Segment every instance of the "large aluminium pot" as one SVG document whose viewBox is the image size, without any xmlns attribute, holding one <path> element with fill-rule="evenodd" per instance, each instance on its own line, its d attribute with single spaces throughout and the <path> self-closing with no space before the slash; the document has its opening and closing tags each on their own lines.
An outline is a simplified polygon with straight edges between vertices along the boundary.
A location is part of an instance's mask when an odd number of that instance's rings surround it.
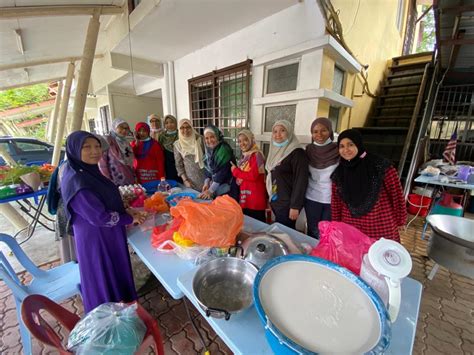
<svg viewBox="0 0 474 355">
<path fill-rule="evenodd" d="M 257 233 L 243 241 L 241 246 L 243 250 L 243 257 L 248 261 L 255 265 L 257 268 L 261 268 L 267 261 L 279 256 L 290 254 L 287 245 L 276 237 L 267 233 Z"/>
<path fill-rule="evenodd" d="M 427 222 L 433 230 L 429 243 L 428 250 L 428 256 L 436 262 L 450 270 L 467 277 L 474 278 L 474 221 L 467 218 L 448 215 L 435 215 L 427 216 Z"/>
<path fill-rule="evenodd" d="M 205 312 L 208 317 L 223 318 L 229 320 L 231 315 L 247 309 L 253 304 L 253 283 L 258 270 L 254 265 L 240 258 L 234 257 L 221 257 L 210 261 L 200 266 L 193 279 L 193 292 L 199 304 Z"/>
</svg>

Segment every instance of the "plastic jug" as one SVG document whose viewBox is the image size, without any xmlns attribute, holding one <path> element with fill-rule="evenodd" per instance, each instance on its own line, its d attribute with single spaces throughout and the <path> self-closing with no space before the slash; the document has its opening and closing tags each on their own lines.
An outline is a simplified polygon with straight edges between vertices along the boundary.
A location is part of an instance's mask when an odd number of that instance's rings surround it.
<svg viewBox="0 0 474 355">
<path fill-rule="evenodd" d="M 457 177 L 461 180 L 465 182 L 467 182 L 469 177 L 473 172 L 474 174 L 474 168 L 470 166 L 464 165 L 462 165 L 458 167 Z"/>
<path fill-rule="evenodd" d="M 382 238 L 370 246 L 368 253 L 364 255 L 361 267 L 360 277 L 376 291 L 387 307 L 392 323 L 396 320 L 400 309 L 401 293 L 401 280 L 409 274 L 412 268 L 412 261 L 409 253 L 401 244 L 394 241 Z"/>
</svg>

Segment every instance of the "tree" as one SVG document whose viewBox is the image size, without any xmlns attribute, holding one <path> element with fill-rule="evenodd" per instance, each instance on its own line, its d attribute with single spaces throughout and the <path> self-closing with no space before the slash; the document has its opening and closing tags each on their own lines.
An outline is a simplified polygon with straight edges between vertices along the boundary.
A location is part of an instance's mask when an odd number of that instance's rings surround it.
<svg viewBox="0 0 474 355">
<path fill-rule="evenodd" d="M 436 36 L 435 23 L 433 9 L 431 9 L 425 16 L 421 21 L 420 26 L 420 32 L 422 32 L 422 38 L 417 47 L 417 53 L 422 52 L 433 51 L 436 43 Z M 421 11 L 425 12 L 427 10 L 428 6 L 423 6 Z"/>
<path fill-rule="evenodd" d="M 23 106 L 28 104 L 37 103 L 47 100 L 50 97 L 47 84 L 39 84 L 35 85 L 19 88 L 0 91 L 0 111 Z"/>
</svg>

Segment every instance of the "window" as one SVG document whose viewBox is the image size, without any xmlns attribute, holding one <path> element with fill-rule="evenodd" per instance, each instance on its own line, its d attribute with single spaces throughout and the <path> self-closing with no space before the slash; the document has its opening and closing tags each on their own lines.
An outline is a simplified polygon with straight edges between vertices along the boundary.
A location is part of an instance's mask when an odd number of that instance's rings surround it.
<svg viewBox="0 0 474 355">
<path fill-rule="evenodd" d="M 341 95 L 343 95 L 344 85 L 345 74 L 344 70 L 343 70 L 337 66 L 334 67 L 333 86 L 333 91 Z"/>
<path fill-rule="evenodd" d="M 272 132 L 272 127 L 275 122 L 279 120 L 285 119 L 293 124 L 295 123 L 296 111 L 296 104 L 289 104 L 291 105 L 271 106 L 265 107 L 264 128 L 264 132 Z"/>
<path fill-rule="evenodd" d="M 48 151 L 50 147 L 46 145 L 37 143 L 34 143 L 22 141 L 16 141 L 16 144 L 17 146 L 20 150 L 25 152 L 30 151 Z"/>
<path fill-rule="evenodd" d="M 96 128 L 95 119 L 89 119 L 88 122 L 89 128 L 89 132 L 93 133 L 97 133 L 96 130 Z"/>
<path fill-rule="evenodd" d="M 100 107 L 99 112 L 100 110 L 100 126 L 102 129 L 102 130 L 101 134 L 105 134 L 109 132 L 110 130 L 110 123 L 109 125 L 110 119 L 110 113 L 109 106 L 107 105 Z"/>
<path fill-rule="evenodd" d="M 399 32 L 403 31 L 402 30 L 403 24 L 403 16 L 404 4 L 404 0 L 398 0 L 397 10 L 396 19 L 396 26 Z"/>
<path fill-rule="evenodd" d="M 266 159 L 267 157 L 268 159 L 268 155 L 270 147 L 270 143 L 266 142 L 262 142 L 261 144 L 261 148 L 262 152 Z"/>
<path fill-rule="evenodd" d="M 292 91 L 296 90 L 297 86 L 299 62 L 267 69 L 266 94 L 269 94 L 283 92 Z"/>
<path fill-rule="evenodd" d="M 213 124 L 220 128 L 224 135 L 224 138 L 236 152 L 238 150 L 237 135 L 240 130 L 248 126 L 250 87 L 250 77 L 251 59 L 247 61 L 203 75 L 188 81 L 190 101 L 190 115 L 194 126 L 201 135 L 205 127 L 210 124 Z"/>
<path fill-rule="evenodd" d="M 332 128 L 334 132 L 335 130 L 336 132 L 340 113 L 341 108 L 339 107 L 330 106 L 328 115 L 328 119 L 332 122 Z"/>
</svg>

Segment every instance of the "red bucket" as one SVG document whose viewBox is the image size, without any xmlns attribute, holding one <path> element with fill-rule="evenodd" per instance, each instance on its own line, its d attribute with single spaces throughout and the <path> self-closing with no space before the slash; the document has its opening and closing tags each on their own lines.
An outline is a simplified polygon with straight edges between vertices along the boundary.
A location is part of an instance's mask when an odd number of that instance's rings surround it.
<svg viewBox="0 0 474 355">
<path fill-rule="evenodd" d="M 409 194 L 408 199 L 408 203 L 407 212 L 412 215 L 417 215 L 421 217 L 425 217 L 428 213 L 429 206 L 431 205 L 432 199 L 426 196 L 424 196 L 416 194 Z"/>
</svg>

